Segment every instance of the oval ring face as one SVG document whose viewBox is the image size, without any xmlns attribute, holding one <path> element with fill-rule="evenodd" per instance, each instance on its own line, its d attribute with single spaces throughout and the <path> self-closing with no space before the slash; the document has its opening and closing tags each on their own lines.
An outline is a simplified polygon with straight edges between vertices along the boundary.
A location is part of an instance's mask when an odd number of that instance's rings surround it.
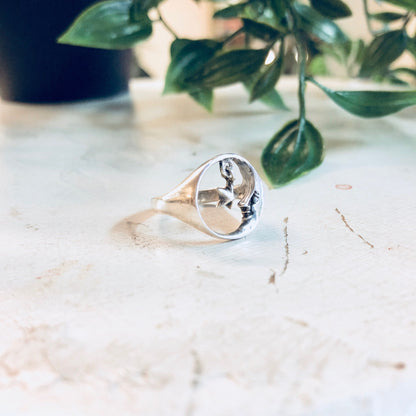
<svg viewBox="0 0 416 416">
<path fill-rule="evenodd" d="M 252 165 L 244 158 L 235 154 L 223 154 L 212 159 L 204 164 L 204 168 L 199 177 L 196 192 L 196 203 L 199 216 L 208 233 L 217 237 L 230 240 L 244 237 L 252 231 L 257 225 L 263 208 L 263 187 L 261 179 Z"/>
</svg>

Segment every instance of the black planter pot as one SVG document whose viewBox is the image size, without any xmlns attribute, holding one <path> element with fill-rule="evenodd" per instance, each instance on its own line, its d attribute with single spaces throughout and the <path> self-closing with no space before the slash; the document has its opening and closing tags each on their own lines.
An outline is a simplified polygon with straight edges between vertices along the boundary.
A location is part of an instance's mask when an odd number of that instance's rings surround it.
<svg viewBox="0 0 416 416">
<path fill-rule="evenodd" d="M 82 10 L 96 1 L 92 0 L 4 0 L 0 2 L 0 94 L 3 99 L 12 101 L 38 103 L 70 101 L 110 96 L 127 90 L 131 58 L 131 51 L 113 51 L 76 47 L 57 44 L 56 40 L 65 30 Z"/>
</svg>

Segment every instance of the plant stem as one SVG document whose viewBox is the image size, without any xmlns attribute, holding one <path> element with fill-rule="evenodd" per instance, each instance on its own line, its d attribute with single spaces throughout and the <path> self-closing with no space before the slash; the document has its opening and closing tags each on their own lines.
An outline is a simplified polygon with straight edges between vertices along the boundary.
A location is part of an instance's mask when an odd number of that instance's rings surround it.
<svg viewBox="0 0 416 416">
<path fill-rule="evenodd" d="M 405 18 L 402 26 L 402 30 L 405 30 L 407 25 L 412 18 L 414 13 L 410 12 L 408 13 L 407 14 Z"/>
<path fill-rule="evenodd" d="M 306 90 L 306 73 L 307 53 L 302 36 L 298 29 L 298 24 L 297 17 L 294 11 L 290 2 L 286 0 L 284 1 L 289 10 L 290 18 L 289 23 L 296 42 L 296 46 L 298 54 L 298 78 L 299 76 L 298 86 L 299 117 L 298 134 L 298 138 L 297 142 L 300 143 L 300 137 L 303 133 L 304 128 L 306 119 L 305 90 Z"/>
<path fill-rule="evenodd" d="M 363 0 L 364 9 L 367 27 L 369 31 L 373 36 L 377 35 L 377 31 L 374 30 L 371 25 L 371 14 L 369 10 L 368 4 L 368 0 Z"/>
<path fill-rule="evenodd" d="M 306 86 L 306 66 L 307 56 L 303 41 L 299 36 L 296 36 L 298 56 L 299 68 L 298 98 L 299 104 L 299 131 L 302 132 L 303 130 L 306 118 L 305 94 Z"/>
<path fill-rule="evenodd" d="M 170 26 L 164 19 L 161 13 L 159 8 L 156 8 L 158 15 L 159 18 L 158 21 L 161 22 L 168 32 L 176 39 L 178 39 L 179 38 L 177 34 L 175 32 Z"/>
</svg>

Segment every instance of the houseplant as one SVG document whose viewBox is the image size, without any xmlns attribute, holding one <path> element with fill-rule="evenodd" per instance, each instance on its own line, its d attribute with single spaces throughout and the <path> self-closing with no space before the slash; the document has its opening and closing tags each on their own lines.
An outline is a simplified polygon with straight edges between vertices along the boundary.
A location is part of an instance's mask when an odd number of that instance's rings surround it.
<svg viewBox="0 0 416 416">
<path fill-rule="evenodd" d="M 0 2 L 0 93 L 2 98 L 9 101 L 30 102 L 55 102 L 108 96 L 127 89 L 130 60 L 130 52 L 86 48 L 82 49 L 71 46 L 56 44 L 56 38 L 84 8 L 92 5 L 94 0 L 81 0 L 63 1 L 47 0 L 31 1 L 16 0 Z"/>
<path fill-rule="evenodd" d="M 402 75 L 415 78 L 416 72 L 411 68 L 396 68 L 393 64 L 406 51 L 416 58 L 416 35 L 409 32 L 416 13 L 416 2 L 412 0 L 385 0 L 384 3 L 397 6 L 397 11 L 391 12 L 372 13 L 367 0 L 362 0 L 373 39 L 369 44 L 349 39 L 337 24 L 337 20 L 351 15 L 351 9 L 341 0 L 311 0 L 307 3 L 293 0 L 241 0 L 220 8 L 213 17 L 217 19 L 241 19 L 241 27 L 225 39 L 206 39 L 194 40 L 178 38 L 166 22 L 159 9 L 160 0 L 104 0 L 85 10 L 59 39 L 61 43 L 102 48 L 125 49 L 151 36 L 153 24 L 164 24 L 175 38 L 171 46 L 171 62 L 166 75 L 165 93 L 185 92 L 210 111 L 212 105 L 213 89 L 241 81 L 248 89 L 251 101 L 259 99 L 272 106 L 281 108 L 284 104 L 275 87 L 279 80 L 288 50 L 287 45 L 289 38 L 295 46 L 298 79 L 299 115 L 280 129 L 265 147 L 262 156 L 263 167 L 272 185 L 279 186 L 286 183 L 318 166 L 323 158 L 323 140 L 319 131 L 306 116 L 305 101 L 305 90 L 308 83 L 316 84 L 335 103 L 351 113 L 363 117 L 379 117 L 393 113 L 412 105 L 416 105 L 416 91 L 408 89 L 393 91 L 334 91 L 318 82 L 313 76 L 325 56 L 334 56 L 349 67 L 352 76 L 382 80 L 397 84 L 407 84 Z M 235 49 L 229 43 L 238 36 L 244 36 L 246 47 Z M 271 63 L 265 63 L 272 53 L 274 57 Z M 372 27 L 380 21 L 379 29 Z"/>
</svg>

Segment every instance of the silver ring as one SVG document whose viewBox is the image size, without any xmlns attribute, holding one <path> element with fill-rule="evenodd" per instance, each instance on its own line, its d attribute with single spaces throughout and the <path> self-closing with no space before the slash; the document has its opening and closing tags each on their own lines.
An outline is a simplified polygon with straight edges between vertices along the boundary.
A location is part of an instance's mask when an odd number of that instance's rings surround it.
<svg viewBox="0 0 416 416">
<path fill-rule="evenodd" d="M 152 199 L 152 207 L 155 211 L 175 217 L 209 235 L 228 240 L 232 240 L 242 238 L 254 230 L 258 223 L 263 208 L 263 187 L 261 179 L 252 165 L 244 158 L 235 154 L 222 154 L 207 161 L 198 168 L 173 190 L 162 196 Z"/>
</svg>

